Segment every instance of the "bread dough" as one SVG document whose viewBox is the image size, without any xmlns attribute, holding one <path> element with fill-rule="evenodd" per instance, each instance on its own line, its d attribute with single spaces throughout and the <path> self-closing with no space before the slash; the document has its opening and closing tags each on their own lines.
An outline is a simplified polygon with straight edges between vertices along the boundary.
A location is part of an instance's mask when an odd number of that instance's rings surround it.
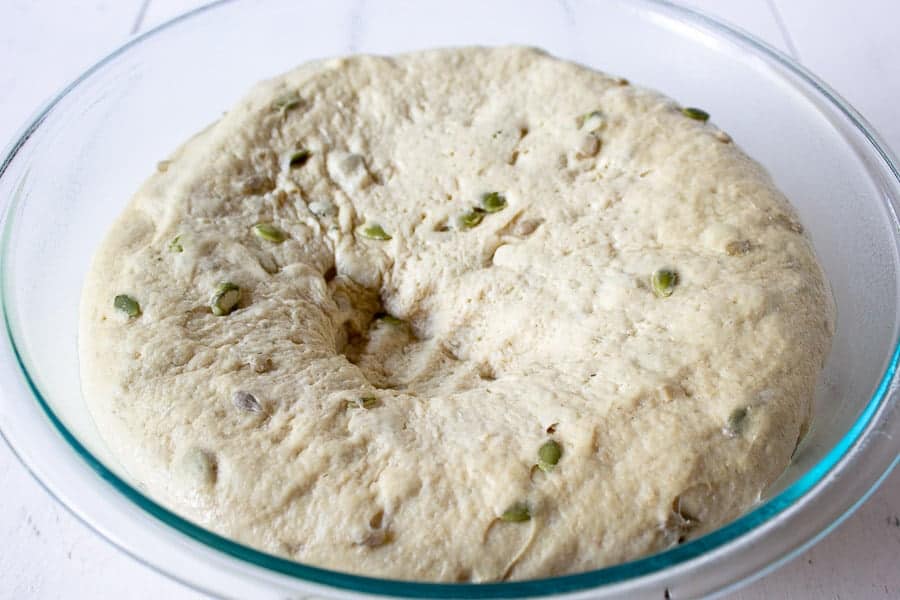
<svg viewBox="0 0 900 600">
<path fill-rule="evenodd" d="M 422 51 L 393 58 L 361 56 L 312 63 L 259 85 L 226 116 L 181 147 L 141 188 L 102 242 L 86 282 L 81 307 L 80 353 L 84 394 L 105 441 L 134 479 L 152 496 L 211 530 L 269 552 L 326 568 L 407 580 L 480 581 L 533 578 L 587 570 L 652 553 L 719 526 L 745 511 L 783 470 L 810 420 L 814 383 L 830 345 L 834 313 L 823 274 L 792 210 L 764 171 L 711 123 L 690 119 L 671 99 L 526 47 Z M 222 281 L 241 288 L 233 312 L 226 297 L 218 317 L 209 304 Z M 655 294 L 650 278 L 660 268 L 678 274 L 669 296 Z M 539 450 L 550 439 L 562 450 L 557 464 L 538 468 Z M 140 305 L 135 317 L 113 306 L 117 295 L 128 295 Z M 476 210 L 491 191 L 494 212 Z"/>
</svg>

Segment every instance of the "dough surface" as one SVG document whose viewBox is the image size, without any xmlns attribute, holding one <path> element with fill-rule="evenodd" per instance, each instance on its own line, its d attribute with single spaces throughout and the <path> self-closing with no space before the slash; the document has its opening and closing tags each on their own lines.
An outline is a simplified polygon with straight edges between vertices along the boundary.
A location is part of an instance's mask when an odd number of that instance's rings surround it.
<svg viewBox="0 0 900 600">
<path fill-rule="evenodd" d="M 421 51 L 393 58 L 360 56 L 312 63 L 257 86 L 231 112 L 178 149 L 140 189 L 100 246 L 85 285 L 81 308 L 80 350 L 83 390 L 101 434 L 127 471 L 151 496 L 216 532 L 266 551 L 331 569 L 409 580 L 489 581 L 540 577 L 587 570 L 652 553 L 704 533 L 743 513 L 784 469 L 811 418 L 813 387 L 830 345 L 834 315 L 824 276 L 792 210 L 765 172 L 712 124 L 689 118 L 669 98 L 526 47 Z M 238 304 L 221 299 L 223 316 L 212 313 L 210 300 L 223 281 L 240 288 Z M 650 278 L 661 268 L 678 274 L 668 296 L 655 293 Z M 557 464 L 539 463 L 539 449 L 552 439 L 561 451 Z M 126 294 L 140 307 L 130 316 L 113 302 Z M 272 225 L 258 236 L 254 225 Z"/>
</svg>

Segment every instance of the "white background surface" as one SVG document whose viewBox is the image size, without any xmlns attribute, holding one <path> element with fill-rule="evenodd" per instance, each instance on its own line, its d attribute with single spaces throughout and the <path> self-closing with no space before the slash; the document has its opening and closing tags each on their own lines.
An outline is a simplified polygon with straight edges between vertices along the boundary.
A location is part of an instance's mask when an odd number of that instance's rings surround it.
<svg viewBox="0 0 900 600">
<path fill-rule="evenodd" d="M 900 67 L 900 36 L 895 28 L 900 16 L 900 0 L 683 0 L 752 33 L 793 56 L 826 81 L 867 117 L 895 151 L 900 151 Z M 85 527 L 48 496 L 16 460 L 5 445 L 0 445 L 0 598 L 195 599 L 204 597 L 154 572 L 122 554 Z M 105 54 L 130 37 L 200 4 L 198 0 L 0 0 L 0 147 L 6 144 L 41 102 Z M 730 597 L 739 600 L 778 598 L 868 599 L 900 598 L 900 470 L 896 471 L 864 506 L 818 545 L 775 572 Z"/>
</svg>

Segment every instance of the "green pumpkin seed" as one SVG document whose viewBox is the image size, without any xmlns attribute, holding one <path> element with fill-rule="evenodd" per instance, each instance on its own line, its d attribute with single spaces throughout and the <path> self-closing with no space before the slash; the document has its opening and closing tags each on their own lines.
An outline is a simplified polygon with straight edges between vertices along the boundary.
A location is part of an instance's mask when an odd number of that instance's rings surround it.
<svg viewBox="0 0 900 600">
<path fill-rule="evenodd" d="M 310 150 L 304 149 L 300 149 L 292 154 L 290 158 L 289 163 L 290 168 L 298 168 L 303 166 L 307 163 L 310 158 L 312 154 Z"/>
<path fill-rule="evenodd" d="M 375 315 L 375 319 L 386 324 L 394 326 L 399 326 L 404 324 L 404 321 L 392 315 L 385 313 L 379 313 Z"/>
<path fill-rule="evenodd" d="M 462 215 L 458 218 L 459 227 L 462 229 L 470 229 L 475 227 L 483 221 L 485 213 L 484 209 L 477 208 Z"/>
<path fill-rule="evenodd" d="M 381 225 L 377 224 L 368 224 L 359 228 L 359 233 L 364 237 L 374 240 L 387 241 L 392 239 L 392 236 L 385 232 Z"/>
<path fill-rule="evenodd" d="M 527 505 L 523 503 L 516 503 L 505 510 L 500 516 L 500 520 L 506 522 L 523 522 L 531 520 L 531 514 Z"/>
<path fill-rule="evenodd" d="M 659 269 L 652 274 L 651 279 L 651 285 L 655 294 L 659 297 L 667 297 L 672 295 L 675 287 L 678 283 L 679 279 L 677 272 L 669 269 Z"/>
<path fill-rule="evenodd" d="M 139 303 L 131 297 L 127 295 L 117 295 L 114 299 L 114 307 L 119 310 L 125 313 L 128 317 L 133 318 L 139 316 L 141 313 L 141 309 Z"/>
<path fill-rule="evenodd" d="M 547 472 L 552 471 L 559 461 L 562 455 L 562 448 L 555 440 L 548 440 L 538 449 L 538 458 L 539 456 L 538 466 L 542 471 Z"/>
<path fill-rule="evenodd" d="M 273 102 L 273 109 L 279 111 L 283 114 L 291 110 L 300 106 L 301 100 L 299 96 L 295 93 L 290 93 L 280 97 Z"/>
<path fill-rule="evenodd" d="M 210 301 L 210 306 L 214 315 L 219 316 L 224 316 L 230 314 L 237 306 L 241 297 L 241 292 L 238 286 L 230 282 L 222 282 L 216 289 Z"/>
<path fill-rule="evenodd" d="M 683 114 L 689 118 L 699 121 L 704 122 L 708 121 L 710 117 L 709 113 L 701 109 L 694 107 L 686 107 L 681 109 L 682 114 Z"/>
<path fill-rule="evenodd" d="M 508 205 L 504 195 L 498 192 L 490 192 L 482 195 L 481 202 L 482 209 L 487 213 L 493 213 L 501 211 Z"/>
<path fill-rule="evenodd" d="M 260 239 L 277 244 L 285 241 L 286 237 L 285 233 L 281 230 L 273 225 L 268 223 L 257 223 L 252 229 L 254 234 Z"/>
</svg>

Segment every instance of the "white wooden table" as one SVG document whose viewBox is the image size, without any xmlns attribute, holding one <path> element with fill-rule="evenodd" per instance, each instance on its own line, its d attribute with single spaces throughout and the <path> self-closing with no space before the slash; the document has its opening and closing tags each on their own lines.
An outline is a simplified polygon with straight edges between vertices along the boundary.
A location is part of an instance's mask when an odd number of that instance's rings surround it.
<svg viewBox="0 0 900 600">
<path fill-rule="evenodd" d="M 900 16 L 899 0 L 682 0 L 746 30 L 794 56 L 830 84 L 868 118 L 894 149 L 900 152 L 900 67 L 900 38 L 895 29 Z M 186 599 L 203 597 L 125 556 L 88 529 L 48 496 L 0 443 L 0 486 L 3 490 L 0 515 L 0 598 Z M 40 103 L 100 57 L 131 36 L 202 3 L 197 0 L 0 0 L 0 146 L 4 145 Z M 802 598 L 844 599 L 900 598 L 900 473 L 898 469 L 866 504 L 818 545 L 775 572 L 730 596 L 735 599 Z"/>
</svg>

